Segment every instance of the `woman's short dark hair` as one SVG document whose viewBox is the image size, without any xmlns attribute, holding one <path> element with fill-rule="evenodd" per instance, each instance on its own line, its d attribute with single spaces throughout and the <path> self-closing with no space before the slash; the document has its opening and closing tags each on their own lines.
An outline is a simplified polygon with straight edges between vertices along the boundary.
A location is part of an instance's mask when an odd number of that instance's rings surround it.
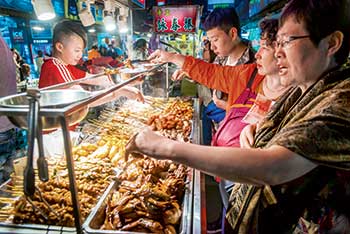
<svg viewBox="0 0 350 234">
<path fill-rule="evenodd" d="M 338 64 L 343 64 L 346 60 L 349 54 L 350 44 L 350 0 L 292 0 L 287 3 L 282 12 L 280 19 L 280 28 L 289 17 L 293 17 L 300 23 L 304 23 L 306 29 L 309 33 L 311 41 L 317 46 L 322 39 L 336 31 L 340 31 L 344 34 L 343 43 L 340 49 L 335 53 L 335 59 Z"/>
<path fill-rule="evenodd" d="M 133 48 L 134 46 L 134 49 L 144 48 L 147 47 L 147 41 L 145 39 L 141 38 L 137 39 L 134 43 Z"/>
<path fill-rule="evenodd" d="M 63 42 L 67 39 L 66 38 L 73 35 L 78 36 L 82 39 L 84 44 L 84 48 L 86 47 L 87 43 L 87 36 L 86 32 L 80 23 L 72 21 L 67 20 L 63 20 L 55 25 L 53 32 L 53 45 L 54 45 L 58 42 Z"/>
<path fill-rule="evenodd" d="M 23 75 L 27 77 L 28 76 L 30 76 L 30 70 L 31 70 L 29 65 L 25 63 L 21 65 L 21 71 Z"/>
<path fill-rule="evenodd" d="M 43 51 L 42 50 L 38 50 L 37 53 L 38 57 L 43 57 Z"/>
<path fill-rule="evenodd" d="M 210 30 L 217 27 L 228 33 L 232 27 L 236 27 L 239 36 L 241 35 L 241 31 L 240 22 L 239 18 L 234 8 L 215 8 L 206 18 L 203 23 L 203 29 L 206 31 Z"/>
<path fill-rule="evenodd" d="M 259 27 L 261 32 L 260 34 L 260 38 L 264 40 L 266 40 L 267 44 L 271 46 L 272 44 L 276 39 L 276 37 L 278 29 L 278 19 L 272 18 L 263 18 L 259 23 Z"/>
</svg>

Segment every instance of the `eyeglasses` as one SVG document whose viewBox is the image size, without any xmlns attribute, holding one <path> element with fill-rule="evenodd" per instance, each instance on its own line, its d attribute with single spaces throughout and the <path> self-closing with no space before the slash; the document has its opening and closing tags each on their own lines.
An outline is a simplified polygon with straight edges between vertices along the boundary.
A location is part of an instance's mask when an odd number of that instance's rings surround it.
<svg viewBox="0 0 350 234">
<path fill-rule="evenodd" d="M 285 37 L 286 39 L 277 40 L 273 42 L 273 46 L 276 48 L 280 48 L 278 47 L 284 48 L 284 49 L 289 47 L 290 43 L 291 42 L 295 40 L 306 38 L 308 38 L 311 36 L 309 35 L 306 35 L 302 36 L 287 36 Z"/>
</svg>

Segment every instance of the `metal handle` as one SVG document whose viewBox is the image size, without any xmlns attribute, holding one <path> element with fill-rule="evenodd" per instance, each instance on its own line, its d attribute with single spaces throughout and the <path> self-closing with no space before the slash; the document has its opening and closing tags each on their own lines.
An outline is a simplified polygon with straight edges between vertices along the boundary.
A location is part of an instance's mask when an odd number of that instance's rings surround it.
<svg viewBox="0 0 350 234">
<path fill-rule="evenodd" d="M 42 129 L 42 120 L 39 116 L 37 125 L 38 124 L 36 133 L 36 137 L 38 142 L 39 154 L 39 156 L 37 160 L 37 164 L 39 172 L 39 177 L 41 181 L 46 182 L 49 180 L 48 170 L 48 166 L 47 162 L 45 158 L 43 146 Z"/>
<path fill-rule="evenodd" d="M 27 163 L 26 167 L 24 171 L 24 191 L 25 195 L 30 196 L 34 195 L 35 191 L 35 175 L 33 165 L 33 155 L 35 139 L 36 132 L 37 128 L 38 110 L 38 97 L 40 97 L 40 94 L 38 90 L 28 90 L 27 92 L 27 96 L 29 101 L 28 124 L 28 146 Z"/>
<path fill-rule="evenodd" d="M 27 166 L 24 171 L 24 194 L 30 197 L 35 194 L 35 175 L 33 167 L 31 167 Z"/>
</svg>

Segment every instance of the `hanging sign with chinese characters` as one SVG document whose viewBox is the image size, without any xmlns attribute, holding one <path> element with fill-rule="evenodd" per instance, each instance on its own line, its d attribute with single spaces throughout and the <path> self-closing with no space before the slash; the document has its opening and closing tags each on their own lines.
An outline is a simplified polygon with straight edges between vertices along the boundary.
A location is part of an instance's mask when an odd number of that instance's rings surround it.
<svg viewBox="0 0 350 234">
<path fill-rule="evenodd" d="M 153 23 L 154 31 L 158 33 L 194 33 L 196 30 L 198 10 L 198 6 L 189 5 L 177 7 L 173 6 L 159 7 L 153 7 Z"/>
</svg>

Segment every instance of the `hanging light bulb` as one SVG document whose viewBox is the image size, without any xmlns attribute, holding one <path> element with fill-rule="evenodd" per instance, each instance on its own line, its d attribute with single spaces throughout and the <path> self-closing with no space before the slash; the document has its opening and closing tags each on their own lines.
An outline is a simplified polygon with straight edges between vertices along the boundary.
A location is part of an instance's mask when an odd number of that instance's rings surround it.
<svg viewBox="0 0 350 234">
<path fill-rule="evenodd" d="M 120 7 L 119 10 L 119 14 L 117 18 L 118 20 L 118 28 L 120 33 L 123 34 L 127 33 L 128 31 L 128 26 L 127 19 L 129 14 L 128 12 L 128 8 L 124 7 Z"/>
<path fill-rule="evenodd" d="M 116 22 L 114 17 L 115 5 L 114 1 L 110 0 L 106 0 L 104 3 L 104 16 L 103 20 L 105 27 L 107 31 L 112 31 L 116 29 Z"/>
<path fill-rule="evenodd" d="M 122 34 L 129 32 L 128 31 L 127 23 L 125 22 L 118 22 L 119 33 L 120 32 Z"/>
<path fill-rule="evenodd" d="M 32 0 L 32 3 L 33 7 L 38 19 L 41 20 L 45 21 L 46 20 L 50 20 L 54 18 L 55 18 L 56 14 L 55 15 L 54 9 L 52 5 L 51 0 Z"/>
<path fill-rule="evenodd" d="M 105 27 L 107 31 L 112 31 L 116 29 L 116 23 L 114 17 L 110 15 L 105 15 L 103 20 Z"/>
<path fill-rule="evenodd" d="M 96 29 L 95 28 L 92 28 L 88 29 L 88 32 L 91 33 L 95 33 L 96 31 Z"/>
<path fill-rule="evenodd" d="M 128 32 L 128 30 L 127 17 L 120 15 L 118 17 L 118 28 L 120 33 L 123 34 Z"/>
</svg>

